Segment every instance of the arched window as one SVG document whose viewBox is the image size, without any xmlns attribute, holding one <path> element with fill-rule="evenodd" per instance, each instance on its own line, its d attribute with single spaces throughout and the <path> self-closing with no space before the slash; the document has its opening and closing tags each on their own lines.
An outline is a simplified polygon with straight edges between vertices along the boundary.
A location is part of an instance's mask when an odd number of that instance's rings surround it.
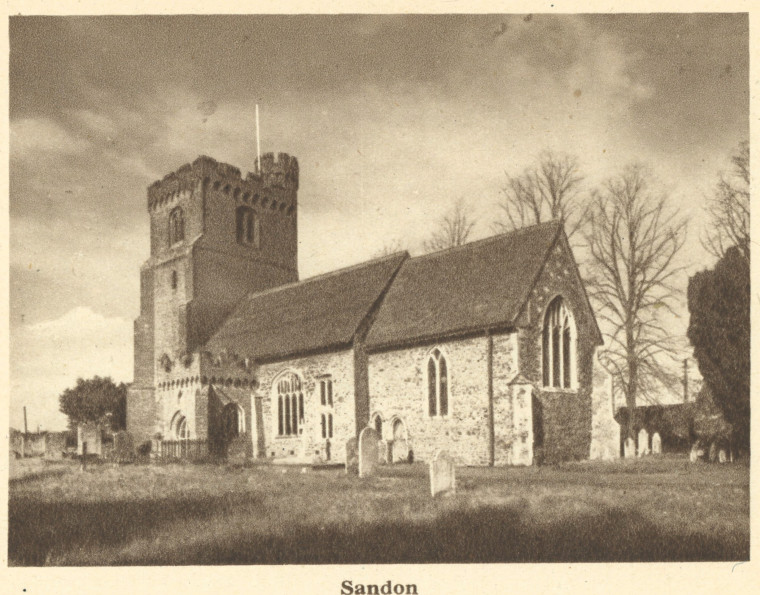
<svg viewBox="0 0 760 595">
<path fill-rule="evenodd" d="M 289 373 L 279 378 L 277 382 L 278 426 L 278 435 L 283 436 L 299 435 L 303 425 L 304 417 L 304 399 L 302 389 L 302 384 L 300 379 L 295 373 Z"/>
<path fill-rule="evenodd" d="M 571 388 L 575 386 L 576 346 L 576 331 L 572 316 L 561 297 L 557 297 L 551 303 L 547 309 L 544 320 L 542 332 L 542 359 L 543 383 L 544 387 L 565 388 Z"/>
<path fill-rule="evenodd" d="M 428 404 L 430 416 L 446 416 L 448 413 L 448 399 L 449 395 L 448 384 L 448 367 L 445 357 L 440 350 L 436 348 L 429 356 L 427 365 L 428 389 Z"/>
<path fill-rule="evenodd" d="M 373 426 L 377 433 L 382 437 L 383 420 L 379 413 L 374 416 Z"/>
<path fill-rule="evenodd" d="M 236 238 L 238 243 L 246 245 L 252 245 L 258 249 L 260 242 L 259 220 L 251 208 L 247 206 L 241 206 L 236 209 Z"/>
<path fill-rule="evenodd" d="M 184 223 L 183 212 L 181 208 L 177 207 L 171 211 L 169 221 L 169 244 L 173 245 L 184 240 Z"/>
<path fill-rule="evenodd" d="M 172 419 L 171 427 L 172 433 L 177 440 L 185 440 L 189 439 L 189 433 L 187 419 L 180 411 L 175 413 Z"/>
</svg>

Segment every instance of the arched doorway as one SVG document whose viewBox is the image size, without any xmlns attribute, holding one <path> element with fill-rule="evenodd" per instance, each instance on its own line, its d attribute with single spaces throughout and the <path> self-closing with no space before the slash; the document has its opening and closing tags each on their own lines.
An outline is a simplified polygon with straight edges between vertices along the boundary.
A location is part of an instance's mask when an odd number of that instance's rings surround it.
<svg viewBox="0 0 760 595">
<path fill-rule="evenodd" d="M 230 455 L 230 446 L 234 443 L 241 442 L 235 450 L 245 449 L 243 444 L 246 440 L 237 440 L 246 435 L 245 420 L 245 414 L 241 407 L 236 403 L 227 403 L 222 409 L 220 422 L 221 428 L 222 455 Z"/>
</svg>

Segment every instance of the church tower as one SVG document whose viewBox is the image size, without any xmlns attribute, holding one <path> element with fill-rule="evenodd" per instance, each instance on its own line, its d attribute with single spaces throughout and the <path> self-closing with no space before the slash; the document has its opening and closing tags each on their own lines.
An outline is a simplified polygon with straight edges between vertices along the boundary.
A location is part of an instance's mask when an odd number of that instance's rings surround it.
<svg viewBox="0 0 760 595">
<path fill-rule="evenodd" d="M 150 438 L 155 421 L 154 390 L 162 369 L 192 355 L 206 342 L 239 300 L 248 294 L 298 280 L 297 261 L 297 196 L 299 172 L 297 159 L 283 153 L 265 153 L 260 158 L 260 171 L 242 176 L 239 169 L 203 155 L 148 187 L 148 210 L 150 217 L 150 256 L 141 268 L 141 306 L 134 330 L 134 379 L 128 399 L 128 430 L 140 441 Z"/>
</svg>

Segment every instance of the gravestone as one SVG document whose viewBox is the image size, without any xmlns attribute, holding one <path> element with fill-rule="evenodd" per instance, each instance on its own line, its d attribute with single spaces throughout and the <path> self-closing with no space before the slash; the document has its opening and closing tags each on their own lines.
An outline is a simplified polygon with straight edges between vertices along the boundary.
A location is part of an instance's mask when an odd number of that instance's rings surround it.
<svg viewBox="0 0 760 595">
<path fill-rule="evenodd" d="M 722 464 L 722 463 L 726 463 L 728 460 L 728 455 L 726 449 L 723 447 L 721 447 L 718 452 L 718 462 Z"/>
<path fill-rule="evenodd" d="M 689 458 L 690 462 L 695 463 L 699 460 L 704 456 L 704 452 L 699 441 L 696 441 L 692 446 L 690 451 Z"/>
<path fill-rule="evenodd" d="M 636 455 L 636 450 L 635 441 L 630 437 L 625 440 L 624 446 L 624 458 L 634 458 Z"/>
<path fill-rule="evenodd" d="M 134 457 L 134 445 L 131 435 L 125 431 L 118 431 L 113 436 L 113 460 L 118 463 L 131 462 Z"/>
<path fill-rule="evenodd" d="M 359 462 L 358 461 L 358 442 L 355 436 L 348 439 L 345 449 L 346 451 L 346 473 L 350 473 L 354 474 L 358 473 Z"/>
<path fill-rule="evenodd" d="M 661 438 L 659 433 L 655 432 L 652 437 L 652 454 L 662 454 L 662 449 Z"/>
<path fill-rule="evenodd" d="M 429 464 L 430 472 L 431 494 L 434 498 L 437 494 L 455 493 L 455 468 L 454 463 L 447 451 L 441 449 Z"/>
<path fill-rule="evenodd" d="M 640 457 L 649 454 L 648 436 L 648 432 L 642 428 L 638 435 L 638 456 Z"/>
<path fill-rule="evenodd" d="M 359 477 L 366 477 L 372 475 L 378 463 L 378 448 L 379 436 L 377 432 L 374 428 L 367 427 L 362 430 L 359 439 Z"/>
</svg>

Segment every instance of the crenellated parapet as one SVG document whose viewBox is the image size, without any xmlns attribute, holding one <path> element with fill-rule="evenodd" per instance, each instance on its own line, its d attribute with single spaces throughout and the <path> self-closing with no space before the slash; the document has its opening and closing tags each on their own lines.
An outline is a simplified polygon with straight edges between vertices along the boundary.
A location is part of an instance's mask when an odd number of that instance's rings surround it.
<svg viewBox="0 0 760 595">
<path fill-rule="evenodd" d="M 191 163 L 185 164 L 175 171 L 154 182 L 148 189 L 148 210 L 152 211 L 161 207 L 170 206 L 186 193 L 191 193 L 202 184 L 205 189 L 224 193 L 236 201 L 272 211 L 278 211 L 288 215 L 294 215 L 296 207 L 296 194 L 299 183 L 299 168 L 297 159 L 285 153 L 266 153 L 261 155 L 259 172 L 249 172 L 244 178 L 240 169 L 207 156 L 200 156 Z"/>
</svg>

